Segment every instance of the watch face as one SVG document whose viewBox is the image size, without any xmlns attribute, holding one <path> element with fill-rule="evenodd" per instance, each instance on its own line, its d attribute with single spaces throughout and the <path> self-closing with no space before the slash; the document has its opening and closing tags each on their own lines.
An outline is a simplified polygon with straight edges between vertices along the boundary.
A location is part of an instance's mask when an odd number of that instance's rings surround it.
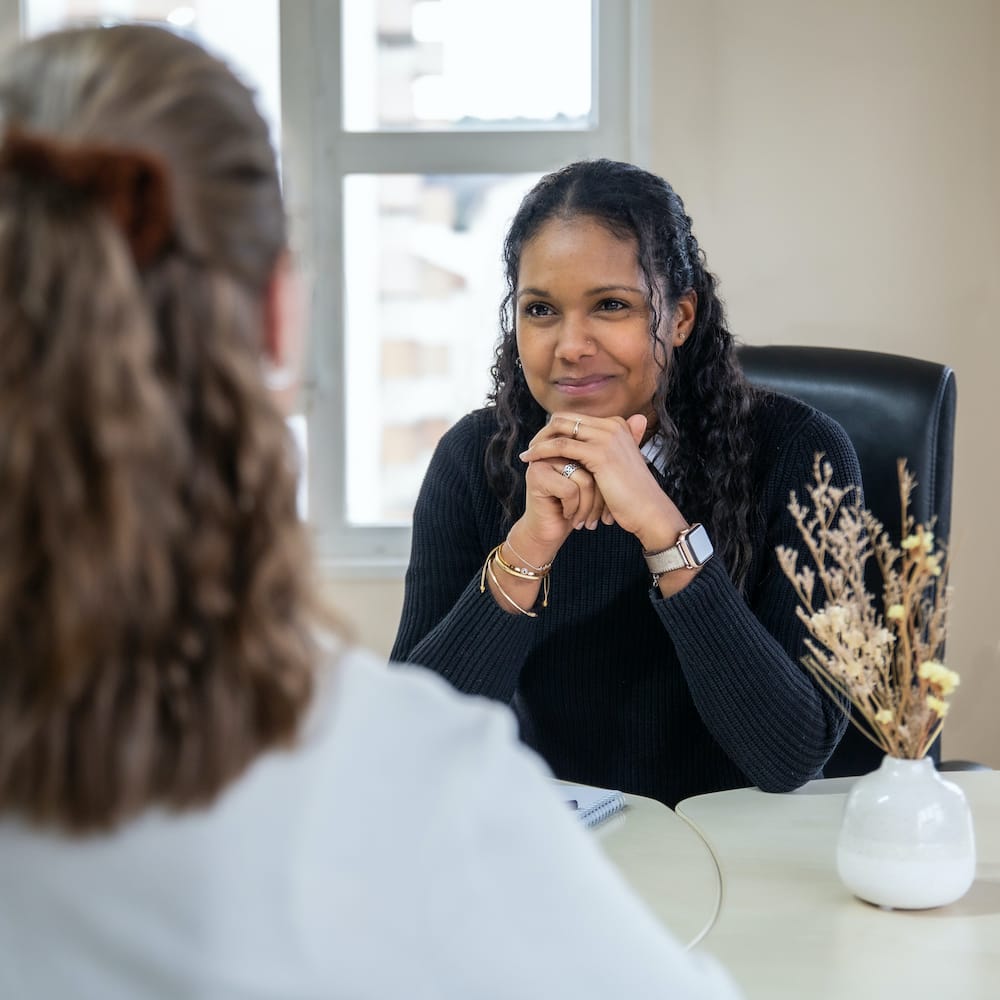
<svg viewBox="0 0 1000 1000">
<path fill-rule="evenodd" d="M 685 540 L 690 550 L 696 565 L 702 565 L 714 554 L 714 548 L 706 530 L 702 525 L 698 524 L 686 535 Z"/>
</svg>

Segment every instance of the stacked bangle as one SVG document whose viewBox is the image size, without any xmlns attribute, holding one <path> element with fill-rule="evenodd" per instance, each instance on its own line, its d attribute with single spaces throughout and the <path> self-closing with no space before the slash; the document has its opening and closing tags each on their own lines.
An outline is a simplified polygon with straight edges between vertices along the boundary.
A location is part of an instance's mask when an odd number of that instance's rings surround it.
<svg viewBox="0 0 1000 1000">
<path fill-rule="evenodd" d="M 538 574 L 544 575 L 551 569 L 552 565 L 551 561 L 540 566 L 535 566 L 529 562 L 515 550 L 511 542 L 509 534 L 505 540 L 505 544 L 513 556 L 525 564 L 525 567 L 534 571 Z"/>
<path fill-rule="evenodd" d="M 501 596 L 518 612 L 529 617 L 538 617 L 537 612 L 525 609 L 506 592 L 500 583 L 493 566 L 499 566 L 503 572 L 518 579 L 539 581 L 542 585 L 542 607 L 547 608 L 550 590 L 549 576 L 551 568 L 551 562 L 537 568 L 529 563 L 525 566 L 511 564 L 504 559 L 501 551 L 503 542 L 488 553 L 483 566 L 480 583 L 480 593 L 485 592 L 487 574 Z M 528 563 L 515 552 L 513 553 L 519 560 Z M 508 540 L 507 545 L 514 552 Z"/>
</svg>

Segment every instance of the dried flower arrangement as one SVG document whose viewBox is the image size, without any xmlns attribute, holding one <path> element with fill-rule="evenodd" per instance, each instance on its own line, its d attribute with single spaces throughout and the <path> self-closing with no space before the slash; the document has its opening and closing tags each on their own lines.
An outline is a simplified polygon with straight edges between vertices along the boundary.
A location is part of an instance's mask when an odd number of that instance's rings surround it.
<svg viewBox="0 0 1000 1000">
<path fill-rule="evenodd" d="M 915 482 L 902 459 L 898 464 L 903 534 L 899 547 L 894 546 L 881 522 L 863 507 L 857 489 L 833 486 L 832 467 L 817 454 L 814 464 L 814 483 L 808 490 L 813 509 L 801 505 L 793 492 L 788 506 L 813 565 L 798 565 L 799 552 L 783 545 L 776 549 L 779 565 L 792 584 L 801 604 L 796 611 L 808 630 L 804 664 L 828 694 L 843 704 L 845 697 L 855 707 L 850 717 L 862 732 L 889 755 L 909 760 L 923 757 L 939 733 L 948 709 L 947 699 L 959 682 L 959 676 L 941 663 L 950 591 L 944 550 L 935 541 L 932 525 L 916 524 L 908 509 Z M 883 579 L 881 613 L 865 584 L 865 566 L 874 557 Z"/>
</svg>

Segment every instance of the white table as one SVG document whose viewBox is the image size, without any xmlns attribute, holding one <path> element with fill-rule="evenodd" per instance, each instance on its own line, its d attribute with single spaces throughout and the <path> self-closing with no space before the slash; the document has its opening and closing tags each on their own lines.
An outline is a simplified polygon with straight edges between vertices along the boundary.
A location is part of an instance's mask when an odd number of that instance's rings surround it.
<svg viewBox="0 0 1000 1000">
<path fill-rule="evenodd" d="M 709 932 L 717 919 L 722 898 L 721 883 L 715 859 L 703 838 L 687 823 L 660 802 L 635 795 L 625 794 L 626 809 L 600 824 L 593 832 L 606 854 L 616 865 L 633 888 L 646 902 L 661 921 L 686 945 L 695 945 Z"/>
<path fill-rule="evenodd" d="M 722 883 L 722 905 L 703 946 L 723 961 L 751 999 L 808 998 L 975 1000 L 1000 997 L 1000 771 L 945 773 L 965 790 L 973 812 L 978 858 L 976 880 L 966 896 L 950 906 L 926 911 L 888 911 L 857 900 L 841 885 L 835 870 L 835 845 L 849 779 L 812 782 L 796 793 L 778 795 L 743 789 L 695 797 L 681 802 L 676 811 L 698 831 L 716 859 Z"/>
<path fill-rule="evenodd" d="M 707 950 L 723 961 L 751 1000 L 865 1000 L 869 999 L 993 1000 L 1000 997 L 1000 771 L 946 773 L 964 789 L 972 807 L 977 841 L 977 878 L 965 898 L 947 907 L 924 911 L 885 911 L 856 899 L 840 884 L 835 867 L 835 845 L 845 797 L 853 778 L 813 782 L 794 793 L 778 795 L 742 789 L 689 798 L 678 805 L 676 813 L 650 799 L 626 794 L 627 809 L 593 831 L 604 851 L 665 925 L 686 944 Z"/>
</svg>

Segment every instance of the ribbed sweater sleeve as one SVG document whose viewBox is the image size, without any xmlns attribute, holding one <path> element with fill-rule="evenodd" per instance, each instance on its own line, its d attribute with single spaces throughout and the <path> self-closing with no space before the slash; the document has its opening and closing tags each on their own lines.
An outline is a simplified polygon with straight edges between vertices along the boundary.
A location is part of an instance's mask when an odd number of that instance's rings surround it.
<svg viewBox="0 0 1000 1000">
<path fill-rule="evenodd" d="M 488 591 L 480 592 L 482 569 L 486 554 L 502 540 L 495 517 L 484 516 L 482 489 L 473 487 L 470 477 L 481 478 L 483 461 L 480 435 L 475 433 L 476 413 L 463 419 L 443 437 L 433 457 L 419 495 L 414 514 L 411 556 L 406 576 L 404 605 L 391 659 L 428 666 L 465 693 L 481 694 L 509 704 L 537 628 L 537 619 L 505 612 Z"/>
<path fill-rule="evenodd" d="M 764 566 L 748 603 L 737 590 L 720 560 L 712 560 L 686 589 L 664 601 L 653 591 L 653 605 L 672 639 L 692 698 L 704 725 L 748 779 L 765 791 L 788 791 L 819 775 L 849 722 L 841 708 L 820 690 L 800 661 L 805 631 L 797 616 L 795 593 L 778 565 L 774 549 L 781 544 L 800 549 L 801 539 L 786 507 L 792 489 L 802 499 L 816 452 L 823 452 L 833 468 L 837 485 L 862 483 L 854 450 L 840 426 L 815 412 L 787 435 L 773 454 L 764 489 L 767 524 L 764 548 L 757 553 Z"/>
</svg>

